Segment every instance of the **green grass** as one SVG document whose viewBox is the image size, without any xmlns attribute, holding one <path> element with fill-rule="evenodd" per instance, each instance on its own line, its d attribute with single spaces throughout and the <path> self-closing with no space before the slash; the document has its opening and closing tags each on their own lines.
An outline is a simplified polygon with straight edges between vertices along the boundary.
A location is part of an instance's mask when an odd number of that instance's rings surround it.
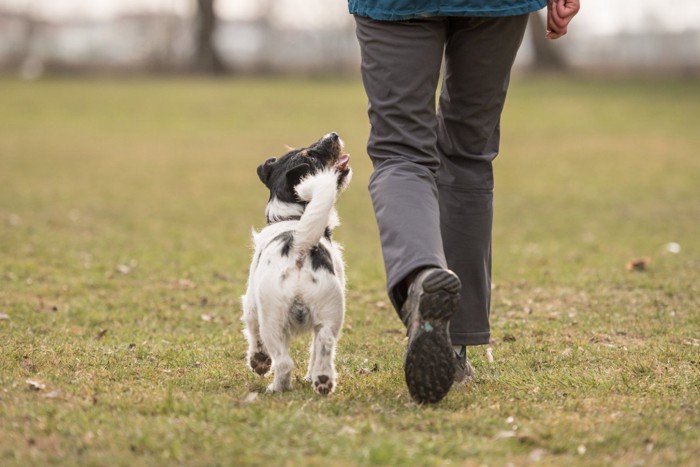
<svg viewBox="0 0 700 467">
<path fill-rule="evenodd" d="M 497 174 L 491 362 L 483 346 L 471 352 L 478 378 L 433 407 L 413 404 L 402 381 L 403 331 L 385 296 L 377 232 L 366 187 L 370 169 L 364 150 L 367 132 L 365 96 L 356 81 L 204 80 L 89 81 L 51 80 L 28 83 L 0 79 L 0 275 L 0 389 L 0 465 L 170 465 L 297 464 L 320 465 L 395 464 L 522 465 L 538 460 L 545 465 L 697 465 L 700 454 L 700 157 L 700 83 L 688 81 L 514 80 L 502 123 L 503 139 Z M 246 368 L 238 298 L 243 293 L 250 254 L 250 228 L 262 226 L 266 193 L 254 170 L 266 157 L 284 153 L 284 144 L 301 147 L 332 129 L 340 132 L 353 156 L 354 182 L 338 204 L 343 223 L 335 236 L 345 245 L 349 285 L 347 319 L 337 358 L 341 384 L 332 396 L 321 399 L 297 378 L 294 392 L 264 395 L 265 382 Z M 627 272 L 625 263 L 640 256 L 652 259 L 646 272 Z M 306 361 L 306 338 L 292 348 L 300 377 Z M 677 255 L 663 249 L 671 241 L 682 245 Z M 28 379 L 46 385 L 39 391 L 30 389 Z"/>
</svg>

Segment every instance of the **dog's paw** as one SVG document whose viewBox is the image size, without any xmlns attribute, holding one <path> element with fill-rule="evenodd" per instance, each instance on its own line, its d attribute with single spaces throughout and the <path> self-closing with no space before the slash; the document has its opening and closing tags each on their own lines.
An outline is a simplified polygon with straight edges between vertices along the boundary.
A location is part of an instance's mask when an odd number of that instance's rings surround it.
<svg viewBox="0 0 700 467">
<path fill-rule="evenodd" d="M 271 366 L 271 359 L 268 355 L 263 352 L 256 352 L 250 359 L 250 366 L 255 373 L 262 376 L 266 374 L 270 370 Z"/>
<path fill-rule="evenodd" d="M 328 395 L 333 391 L 334 387 L 333 381 L 326 375 L 319 375 L 314 382 L 314 389 L 318 394 L 323 395 Z"/>
</svg>

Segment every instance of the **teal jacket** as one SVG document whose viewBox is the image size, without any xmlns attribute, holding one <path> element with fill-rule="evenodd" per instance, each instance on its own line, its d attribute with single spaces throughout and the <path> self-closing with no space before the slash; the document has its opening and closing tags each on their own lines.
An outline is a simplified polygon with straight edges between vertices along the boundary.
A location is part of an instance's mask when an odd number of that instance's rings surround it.
<svg viewBox="0 0 700 467">
<path fill-rule="evenodd" d="M 386 20 L 390 21 L 405 20 L 429 16 L 484 16 L 488 17 L 521 15 L 536 11 L 546 6 L 546 0 L 348 0 L 349 12 L 353 14 L 379 20 Z"/>
</svg>

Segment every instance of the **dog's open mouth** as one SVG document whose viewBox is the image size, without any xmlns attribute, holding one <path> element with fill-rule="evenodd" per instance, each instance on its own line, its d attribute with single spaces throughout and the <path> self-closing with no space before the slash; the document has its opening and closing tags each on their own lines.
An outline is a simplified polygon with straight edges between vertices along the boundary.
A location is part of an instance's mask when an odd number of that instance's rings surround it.
<svg viewBox="0 0 700 467">
<path fill-rule="evenodd" d="M 349 162 L 350 156 L 350 155 L 346 153 L 342 153 L 339 158 L 335 164 L 335 169 L 342 172 L 343 171 L 347 170 Z"/>
</svg>

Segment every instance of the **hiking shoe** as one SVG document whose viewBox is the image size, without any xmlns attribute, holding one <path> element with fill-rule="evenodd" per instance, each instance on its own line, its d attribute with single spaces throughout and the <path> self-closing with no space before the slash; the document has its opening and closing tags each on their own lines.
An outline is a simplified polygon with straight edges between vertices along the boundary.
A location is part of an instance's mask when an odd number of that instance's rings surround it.
<svg viewBox="0 0 700 467">
<path fill-rule="evenodd" d="M 451 270 L 430 268 L 420 272 L 410 286 L 407 299 L 402 310 L 403 318 L 408 330 L 408 345 L 405 357 L 404 367 L 406 382 L 411 396 L 417 403 L 434 403 L 443 399 L 448 392 L 454 380 L 456 367 L 454 353 L 448 333 L 448 325 L 451 317 L 457 310 L 461 285 L 458 277 Z"/>
<path fill-rule="evenodd" d="M 473 379 L 474 375 L 474 371 L 473 367 L 469 361 L 467 355 L 466 346 L 462 346 L 460 352 L 454 352 L 456 365 L 454 377 L 454 383 L 460 384 L 469 380 Z"/>
</svg>

